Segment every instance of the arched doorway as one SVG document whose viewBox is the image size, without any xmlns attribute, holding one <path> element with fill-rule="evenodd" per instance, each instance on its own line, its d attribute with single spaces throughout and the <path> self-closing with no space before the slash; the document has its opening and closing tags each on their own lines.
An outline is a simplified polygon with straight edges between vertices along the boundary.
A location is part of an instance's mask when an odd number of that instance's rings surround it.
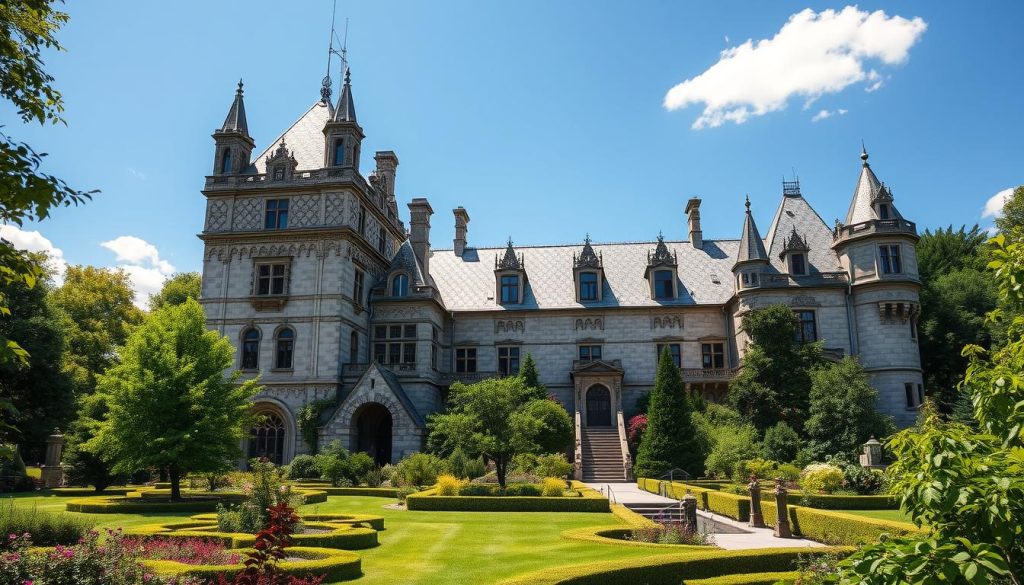
<svg viewBox="0 0 1024 585">
<path fill-rule="evenodd" d="M 600 427 L 611 426 L 611 395 L 608 388 L 600 384 L 596 384 L 588 389 L 586 396 L 587 427 Z"/>
<path fill-rule="evenodd" d="M 248 458 L 266 458 L 277 465 L 284 464 L 284 452 L 286 433 L 286 426 L 284 420 L 278 413 L 271 411 L 264 411 L 257 414 L 259 421 L 251 428 L 249 437 Z"/>
<path fill-rule="evenodd" d="M 392 452 L 392 435 L 393 419 L 388 409 L 379 403 L 368 403 L 361 406 L 354 414 L 353 428 L 356 433 L 354 449 L 359 452 L 366 452 L 381 466 L 391 462 Z"/>
</svg>

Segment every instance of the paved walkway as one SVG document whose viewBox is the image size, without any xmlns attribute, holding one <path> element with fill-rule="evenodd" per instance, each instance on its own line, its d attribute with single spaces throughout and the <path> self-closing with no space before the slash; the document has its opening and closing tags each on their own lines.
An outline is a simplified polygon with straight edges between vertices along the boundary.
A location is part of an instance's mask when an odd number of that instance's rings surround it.
<svg viewBox="0 0 1024 585">
<path fill-rule="evenodd" d="M 799 538 L 776 538 L 771 528 L 752 528 L 746 524 L 718 514 L 697 510 L 698 515 L 714 522 L 741 529 L 742 533 L 732 534 L 718 533 L 714 534 L 714 542 L 720 548 L 732 550 L 763 548 L 811 547 L 825 547 L 826 545 L 810 540 Z M 679 503 L 679 501 L 642 490 L 634 483 L 587 483 L 586 485 L 603 493 L 610 492 L 615 502 L 626 505 L 631 504 L 641 504 L 653 506 L 662 505 L 667 506 Z"/>
</svg>

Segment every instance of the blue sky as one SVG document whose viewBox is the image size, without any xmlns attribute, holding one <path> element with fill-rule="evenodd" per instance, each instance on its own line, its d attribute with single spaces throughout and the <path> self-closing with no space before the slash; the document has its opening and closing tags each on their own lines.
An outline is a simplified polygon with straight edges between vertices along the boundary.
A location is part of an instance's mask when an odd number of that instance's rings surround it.
<svg viewBox="0 0 1024 585">
<path fill-rule="evenodd" d="M 746 193 L 763 232 L 780 200 L 782 176 L 799 175 L 805 196 L 828 223 L 845 214 L 858 172 L 860 144 L 864 139 L 877 175 L 892 187 L 898 208 L 921 228 L 993 220 L 981 216 L 989 198 L 1024 181 L 1024 82 L 1018 57 L 1024 53 L 1024 2 L 859 4 L 842 12 L 846 4 L 774 2 L 447 2 L 338 0 L 339 28 L 350 18 L 349 53 L 358 117 L 365 131 L 363 171 L 371 169 L 374 150 L 394 149 L 401 160 L 396 183 L 401 211 L 412 197 L 428 197 L 435 210 L 431 237 L 436 247 L 451 247 L 453 206 L 464 205 L 471 215 L 469 241 L 478 246 L 502 244 L 509 235 L 519 244 L 580 242 L 588 231 L 597 242 L 686 237 L 683 207 L 689 196 L 701 196 L 705 238 L 738 238 Z M 143 295 L 170 272 L 200 269 L 204 199 L 199 191 L 212 165 L 212 131 L 223 121 L 239 77 L 245 78 L 247 122 L 260 150 L 318 98 L 330 25 L 331 0 L 292 2 L 73 2 L 66 6 L 72 20 L 59 35 L 68 52 L 47 56 L 47 64 L 66 100 L 67 127 L 20 126 L 10 106 L 0 105 L 3 130 L 49 154 L 46 169 L 77 187 L 102 190 L 87 206 L 55 212 L 53 219 L 5 234 L 32 248 L 55 247 L 66 263 L 127 267 Z"/>
</svg>

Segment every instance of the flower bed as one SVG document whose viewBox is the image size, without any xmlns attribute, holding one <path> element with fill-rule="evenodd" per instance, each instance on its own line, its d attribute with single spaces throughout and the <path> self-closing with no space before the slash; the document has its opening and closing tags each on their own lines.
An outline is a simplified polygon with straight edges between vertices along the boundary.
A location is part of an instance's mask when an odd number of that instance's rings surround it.
<svg viewBox="0 0 1024 585">
<path fill-rule="evenodd" d="M 355 579 L 362 575 L 360 557 L 354 553 L 338 549 L 295 546 L 287 549 L 288 556 L 298 558 L 302 560 L 288 560 L 278 563 L 277 567 L 286 574 L 301 577 L 309 575 L 325 575 L 324 582 L 331 582 Z M 174 576 L 213 579 L 222 574 L 230 578 L 244 569 L 243 564 L 207 565 L 194 565 L 168 560 L 143 560 L 142 564 L 158 575 L 164 577 Z M 231 550 L 232 553 L 245 554 L 247 550 Z"/>
<path fill-rule="evenodd" d="M 377 533 L 375 529 L 327 522 L 304 522 L 304 527 L 311 532 L 292 534 L 291 539 L 298 546 L 330 548 L 349 550 L 357 550 L 375 547 L 378 543 Z M 186 539 L 199 538 L 215 540 L 230 548 L 243 548 L 252 546 L 256 539 L 255 535 L 244 533 L 221 532 L 215 523 L 199 520 L 194 521 L 144 525 L 128 530 L 129 535 L 145 538 L 153 537 Z"/>
<path fill-rule="evenodd" d="M 586 487 L 582 483 L 573 481 L 572 488 L 579 495 L 558 497 L 544 496 L 509 496 L 505 495 L 443 496 L 436 495 L 436 489 L 430 489 L 407 496 L 406 503 L 409 510 L 426 511 L 476 511 L 499 512 L 587 512 L 606 513 L 610 511 L 608 499 L 596 491 Z"/>
</svg>

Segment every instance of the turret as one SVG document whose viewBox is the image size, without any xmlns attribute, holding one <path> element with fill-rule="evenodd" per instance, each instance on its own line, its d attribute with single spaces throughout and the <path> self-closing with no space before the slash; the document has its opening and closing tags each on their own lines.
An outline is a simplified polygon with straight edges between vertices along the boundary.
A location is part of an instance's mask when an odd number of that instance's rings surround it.
<svg viewBox="0 0 1024 585">
<path fill-rule="evenodd" d="M 220 128 L 216 130 L 212 136 L 215 142 L 215 158 L 213 168 L 213 175 L 226 175 L 241 174 L 249 167 L 251 154 L 256 145 L 248 133 L 243 94 L 243 82 L 239 80 L 235 96 L 224 122 Z"/>
<path fill-rule="evenodd" d="M 351 79 L 350 70 L 346 70 L 344 82 L 339 100 L 323 130 L 325 138 L 325 151 L 324 167 L 331 168 L 351 168 L 358 174 L 361 142 L 364 137 L 363 132 L 357 121 L 351 86 Z"/>
<path fill-rule="evenodd" d="M 759 286 L 760 275 L 769 267 L 769 257 L 752 215 L 749 197 L 747 197 L 745 203 L 745 215 L 737 258 L 732 270 L 736 279 L 737 290 Z"/>
</svg>

